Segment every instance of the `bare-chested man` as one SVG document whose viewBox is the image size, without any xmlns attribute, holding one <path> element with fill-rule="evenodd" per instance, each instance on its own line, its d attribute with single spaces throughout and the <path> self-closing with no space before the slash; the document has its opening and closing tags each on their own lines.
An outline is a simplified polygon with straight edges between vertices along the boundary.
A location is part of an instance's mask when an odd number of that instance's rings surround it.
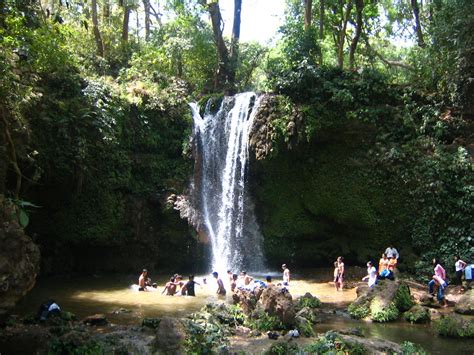
<svg viewBox="0 0 474 355">
<path fill-rule="evenodd" d="M 222 279 L 220 279 L 217 272 L 213 272 L 213 276 L 217 281 L 217 287 L 218 285 L 217 291 L 216 293 L 221 296 L 225 296 L 226 292 Z"/>
<path fill-rule="evenodd" d="M 175 283 L 175 278 L 173 277 L 171 277 L 169 282 L 167 283 L 166 283 L 165 287 L 162 292 L 162 294 L 166 292 L 165 291 L 167 292 L 166 295 L 172 296 L 176 293 L 177 283 Z"/>
<path fill-rule="evenodd" d="M 143 270 L 139 278 L 138 284 L 139 286 L 139 291 L 146 291 L 146 289 L 148 278 L 148 273 L 146 269 L 143 269 Z"/>
<path fill-rule="evenodd" d="M 253 278 L 252 277 L 248 275 L 246 271 L 242 271 L 242 273 L 241 273 L 243 277 L 244 285 L 246 286 L 250 285 L 250 284 L 253 280 Z"/>
</svg>

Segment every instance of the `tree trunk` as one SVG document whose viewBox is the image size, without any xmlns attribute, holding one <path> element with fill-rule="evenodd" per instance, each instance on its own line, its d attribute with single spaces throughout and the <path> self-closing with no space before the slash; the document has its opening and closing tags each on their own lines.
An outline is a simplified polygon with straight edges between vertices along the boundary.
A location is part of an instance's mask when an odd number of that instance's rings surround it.
<svg viewBox="0 0 474 355">
<path fill-rule="evenodd" d="M 129 31 L 129 25 L 130 11 L 129 0 L 123 0 L 123 15 L 122 34 L 122 41 L 126 43 L 127 41 L 128 43 Z"/>
<path fill-rule="evenodd" d="M 340 3 L 342 4 L 341 11 L 342 16 L 341 21 L 341 26 L 340 30 L 338 34 L 338 44 L 337 53 L 338 65 L 340 69 L 343 69 L 344 63 L 344 47 L 346 35 L 347 25 L 353 5 L 352 0 L 349 1 L 344 12 L 343 2 Z"/>
<path fill-rule="evenodd" d="M 92 18 L 93 26 L 93 30 L 96 43 L 97 51 L 97 55 L 101 57 L 103 57 L 104 53 L 104 49 L 100 31 L 99 29 L 97 13 L 97 0 L 92 0 L 91 3 Z"/>
<path fill-rule="evenodd" d="M 220 9 L 217 1 L 208 4 L 208 9 L 210 14 L 214 37 L 216 45 L 217 54 L 218 60 L 218 68 L 216 78 L 216 85 L 215 90 L 221 90 L 227 86 L 228 71 L 229 61 L 229 54 L 223 38 L 222 19 Z"/>
<path fill-rule="evenodd" d="M 235 76 L 238 63 L 239 40 L 240 38 L 241 12 L 242 0 L 234 0 L 234 8 L 233 25 L 231 41 L 230 55 L 230 59 L 228 75 L 228 86 L 229 94 L 233 93 L 235 89 Z"/>
<path fill-rule="evenodd" d="M 411 0 L 411 5 L 412 7 L 415 20 L 415 31 L 417 36 L 418 44 L 418 45 L 424 49 L 425 45 L 419 14 L 419 6 L 417 0 Z"/>
<path fill-rule="evenodd" d="M 110 0 L 103 0 L 102 11 L 102 18 L 104 22 L 107 21 L 110 17 Z"/>
<path fill-rule="evenodd" d="M 319 31 L 319 36 L 322 41 L 324 38 L 324 28 L 325 10 L 325 0 L 320 0 L 320 12 Z"/>
<path fill-rule="evenodd" d="M 350 46 L 350 51 L 349 58 L 350 68 L 354 70 L 355 54 L 360 37 L 362 31 L 363 23 L 363 18 L 364 0 L 355 0 L 356 10 L 356 30 Z"/>
<path fill-rule="evenodd" d="M 148 41 L 149 41 L 150 33 L 150 22 L 151 24 L 150 17 L 150 0 L 143 0 L 144 9 L 145 29 L 145 40 Z"/>
<path fill-rule="evenodd" d="M 312 0 L 304 0 L 305 4 L 305 19 L 304 17 L 305 22 L 304 27 L 305 25 L 305 31 L 307 31 L 310 29 L 312 21 Z"/>
</svg>

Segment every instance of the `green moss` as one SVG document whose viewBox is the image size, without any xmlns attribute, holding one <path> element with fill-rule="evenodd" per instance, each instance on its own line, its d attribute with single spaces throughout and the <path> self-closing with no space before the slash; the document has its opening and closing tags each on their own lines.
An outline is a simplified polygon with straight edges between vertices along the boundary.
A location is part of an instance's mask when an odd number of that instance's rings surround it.
<svg viewBox="0 0 474 355">
<path fill-rule="evenodd" d="M 352 318 L 358 319 L 362 319 L 366 317 L 370 314 L 370 309 L 369 302 L 365 302 L 360 304 L 353 302 L 353 303 L 349 305 L 348 310 L 349 313 Z"/>
<path fill-rule="evenodd" d="M 443 316 L 438 320 L 434 322 L 435 328 L 439 335 L 448 337 L 459 338 L 474 338 L 474 320 L 465 320 L 460 316 L 456 314 L 452 314 Z"/>
<path fill-rule="evenodd" d="M 392 321 L 397 319 L 399 315 L 399 311 L 397 307 L 395 302 L 391 302 L 387 307 L 384 302 L 378 298 L 374 298 L 371 303 L 370 308 L 371 320 L 378 322 L 387 322 Z"/>
<path fill-rule="evenodd" d="M 426 323 L 430 321 L 430 313 L 428 309 L 419 305 L 416 305 L 409 310 L 405 312 L 403 316 L 405 320 L 411 323 Z"/>
<path fill-rule="evenodd" d="M 398 289 L 394 301 L 398 310 L 403 312 L 408 310 L 414 305 L 408 285 L 402 283 Z"/>
<path fill-rule="evenodd" d="M 280 342 L 276 342 L 278 343 L 272 344 L 272 345 L 268 351 L 263 354 L 269 355 L 273 355 L 300 354 L 298 346 L 296 343 Z"/>
<path fill-rule="evenodd" d="M 270 315 L 263 310 L 259 310 L 256 314 L 246 320 L 245 324 L 252 329 L 261 331 L 280 330 L 285 329 L 285 327 L 278 317 Z"/>
<path fill-rule="evenodd" d="M 309 345 L 304 348 L 304 353 L 317 354 L 366 354 L 367 350 L 363 346 L 356 344 L 349 344 L 342 340 L 339 334 L 333 331 L 329 331 L 323 335 L 319 337 L 317 341 Z"/>
<path fill-rule="evenodd" d="M 297 309 L 301 309 L 307 307 L 312 309 L 321 307 L 321 302 L 317 297 L 310 295 L 304 295 L 298 299 L 296 306 Z"/>
<path fill-rule="evenodd" d="M 425 350 L 420 346 L 411 342 L 407 341 L 406 341 L 401 344 L 402 355 L 423 355 L 427 354 Z"/>
</svg>

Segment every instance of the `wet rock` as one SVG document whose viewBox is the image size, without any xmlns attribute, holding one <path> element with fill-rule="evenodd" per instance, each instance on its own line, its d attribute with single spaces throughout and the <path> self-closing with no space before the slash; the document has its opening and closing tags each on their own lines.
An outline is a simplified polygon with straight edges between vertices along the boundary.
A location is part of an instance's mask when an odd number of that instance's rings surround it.
<svg viewBox="0 0 474 355">
<path fill-rule="evenodd" d="M 313 324 L 318 323 L 318 320 L 316 315 L 314 312 L 314 310 L 308 307 L 305 307 L 296 313 L 296 317 L 302 317 L 306 319 L 312 323 Z"/>
<path fill-rule="evenodd" d="M 255 309 L 257 304 L 258 299 L 256 294 L 254 292 L 245 290 L 237 289 L 235 293 L 232 296 L 234 303 L 235 304 L 239 304 L 243 311 L 246 315 L 250 315 Z M 260 295 L 261 297 L 261 292 Z"/>
<path fill-rule="evenodd" d="M 285 326 L 289 326 L 295 324 L 295 319 L 296 313 L 291 294 L 284 288 L 275 287 L 271 287 L 264 290 L 261 295 L 260 299 L 258 301 L 259 306 L 267 313 L 271 315 L 277 316 L 280 320 Z"/>
<path fill-rule="evenodd" d="M 296 327 L 301 335 L 305 336 L 306 337 L 310 337 L 315 335 L 313 328 L 313 323 L 309 320 L 305 318 L 300 316 L 296 316 L 295 319 Z"/>
<path fill-rule="evenodd" d="M 455 307 L 455 312 L 457 313 L 469 315 L 474 315 L 474 289 L 473 289 L 466 291 L 459 300 Z"/>
<path fill-rule="evenodd" d="M 7 354 L 33 354 L 46 351 L 47 344 L 51 338 L 51 334 L 46 327 L 44 327 L 37 325 L 17 325 L 13 327 L 8 327 L 0 330 L 0 352 Z"/>
<path fill-rule="evenodd" d="M 448 337 L 459 338 L 474 338 L 474 319 L 465 319 L 461 316 L 457 314 L 454 313 L 446 315 L 442 315 L 439 320 L 435 321 L 434 324 L 435 328 L 439 335 Z"/>
<path fill-rule="evenodd" d="M 348 335 L 340 334 L 341 339 L 350 346 L 355 347 L 355 346 L 364 348 L 364 354 L 401 354 L 402 350 L 400 345 L 391 341 L 374 338 L 366 338 L 352 335 Z"/>
<path fill-rule="evenodd" d="M 186 338 L 186 331 L 185 327 L 181 321 L 177 319 L 169 317 L 164 317 L 161 321 L 157 330 L 156 335 L 154 342 L 154 348 L 161 352 L 174 354 L 177 353 L 184 353 L 183 348 L 184 342 Z"/>
<path fill-rule="evenodd" d="M 94 326 L 103 326 L 108 324 L 108 320 L 107 320 L 105 315 L 103 314 L 96 314 L 87 317 L 83 319 L 83 323 L 87 325 Z"/>
<path fill-rule="evenodd" d="M 15 305 L 18 300 L 22 297 L 34 286 L 37 274 L 39 270 L 40 254 L 38 247 L 33 242 L 25 233 L 18 223 L 14 212 L 14 208 L 5 202 L 3 195 L 0 195 L 0 299 L 0 316 L 5 313 Z"/>
</svg>

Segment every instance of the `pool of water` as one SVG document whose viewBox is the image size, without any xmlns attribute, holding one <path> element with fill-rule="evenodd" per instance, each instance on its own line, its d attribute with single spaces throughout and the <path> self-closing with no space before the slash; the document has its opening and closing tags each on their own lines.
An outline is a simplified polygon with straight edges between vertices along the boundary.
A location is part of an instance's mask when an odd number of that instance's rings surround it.
<svg viewBox="0 0 474 355">
<path fill-rule="evenodd" d="M 174 316 L 182 317 L 199 310 L 204 304 L 219 300 L 215 293 L 217 288 L 215 280 L 207 276 L 196 276 L 195 280 L 202 285 L 196 285 L 196 297 L 174 296 L 166 296 L 161 294 L 167 277 L 160 277 L 154 281 L 158 283 L 158 289 L 154 292 L 139 292 L 130 287 L 134 281 L 134 277 L 121 276 L 105 277 L 80 277 L 67 279 L 55 278 L 39 280 L 34 289 L 23 299 L 19 302 L 15 310 L 16 314 L 25 315 L 36 312 L 40 304 L 49 299 L 54 299 L 63 309 L 74 313 L 80 318 L 97 313 L 107 314 L 107 318 L 114 323 L 121 324 L 139 324 L 144 317 Z M 317 324 L 315 328 L 316 332 L 321 333 L 332 329 L 336 330 L 359 327 L 367 337 L 376 337 L 401 343 L 407 340 L 421 345 L 432 354 L 474 354 L 474 340 L 456 340 L 439 337 L 427 325 L 412 325 L 405 322 L 399 322 L 384 324 L 356 321 L 340 314 L 331 314 L 323 316 L 323 323 Z M 329 303 L 341 306 L 347 305 L 356 298 L 355 289 L 336 291 L 331 282 L 326 282 L 317 276 L 305 275 L 305 279 L 296 278 L 291 282 L 290 291 L 293 296 L 299 296 L 308 292 L 319 297 L 323 303 Z M 231 293 L 227 292 L 227 299 L 231 300 Z M 119 308 L 127 310 L 118 312 Z M 258 277 L 263 279 L 263 274 Z"/>
</svg>

